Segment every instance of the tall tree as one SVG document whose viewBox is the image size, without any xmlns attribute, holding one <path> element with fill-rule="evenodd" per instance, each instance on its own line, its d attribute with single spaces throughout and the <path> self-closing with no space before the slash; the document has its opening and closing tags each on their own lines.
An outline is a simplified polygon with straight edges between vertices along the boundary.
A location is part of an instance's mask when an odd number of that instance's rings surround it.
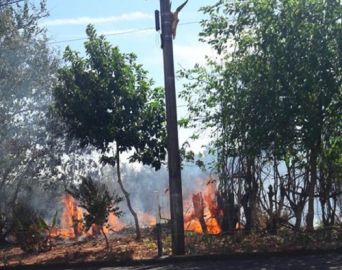
<svg viewBox="0 0 342 270">
<path fill-rule="evenodd" d="M 6 223 L 0 233 L 0 241 L 5 239 L 10 223 L 14 222 L 11 217 L 13 208 L 20 197 L 26 194 L 25 190 L 29 187 L 33 188 L 34 185 L 48 186 L 52 177 L 45 176 L 47 171 L 54 173 L 54 163 L 55 159 L 51 159 L 51 134 L 49 130 L 49 112 L 54 76 L 57 70 L 58 60 L 53 51 L 49 49 L 44 29 L 39 26 L 40 19 L 47 16 L 45 1 L 37 5 L 29 4 L 28 1 L 10 5 L 11 1 L 1 1 L 0 12 L 0 136 L 0 212 L 4 213 Z"/>
<path fill-rule="evenodd" d="M 335 171 L 327 174 L 328 169 L 325 165 L 329 157 L 324 153 L 331 151 L 341 131 L 341 120 L 340 116 L 342 83 L 341 54 L 341 16 L 342 6 L 340 1 L 326 1 L 314 0 L 310 1 L 292 0 L 270 1 L 266 0 L 230 1 L 221 0 L 212 6 L 205 7 L 201 10 L 210 17 L 202 22 L 203 29 L 201 39 L 210 44 L 217 53 L 217 58 L 208 61 L 209 69 L 196 66 L 193 70 L 183 72 L 183 75 L 191 79 L 182 95 L 189 103 L 190 116 L 193 120 L 200 119 L 203 128 L 213 128 L 213 145 L 218 155 L 218 172 L 225 183 L 234 182 L 232 173 L 228 174 L 227 166 L 232 158 L 238 159 L 240 163 L 236 170 L 243 181 L 245 194 L 242 199 L 247 227 L 254 227 L 256 209 L 259 199 L 260 179 L 265 178 L 265 174 L 260 174 L 259 165 L 271 166 L 274 176 L 271 197 L 277 198 L 276 207 L 281 208 L 285 197 L 295 214 L 300 227 L 302 214 L 306 204 L 308 209 L 306 219 L 307 229 L 313 229 L 314 221 L 314 199 L 317 194 L 317 188 L 323 189 L 329 198 L 322 198 L 322 203 L 331 210 L 334 199 L 335 184 L 338 180 L 338 166 L 329 169 Z M 338 159 L 336 153 L 330 156 L 335 165 Z M 280 167 L 287 167 L 287 173 L 280 173 Z M 230 185 L 230 189 L 234 189 L 234 185 Z M 319 172 L 320 163 L 322 173 Z"/>
<path fill-rule="evenodd" d="M 103 152 L 102 161 L 117 167 L 117 180 L 125 197 L 128 207 L 135 221 L 137 239 L 141 237 L 138 219 L 130 201 L 129 193 L 124 187 L 121 177 L 120 163 L 121 153 L 128 152 L 132 155 L 128 158 L 132 162 L 138 161 L 159 169 L 165 157 L 165 131 L 164 127 L 165 119 L 163 93 L 160 88 L 152 88 L 152 81 L 147 78 L 147 72 L 136 61 L 136 57 L 132 54 L 122 54 L 118 48 L 110 45 L 103 36 L 98 36 L 93 26 L 89 25 L 86 30 L 88 39 L 85 43 L 86 57 L 82 57 L 68 47 L 65 51 L 64 58 L 68 65 L 59 70 L 58 77 L 59 82 L 54 91 L 55 102 L 54 107 L 68 127 L 70 136 L 79 139 L 82 146 L 90 144 Z M 114 154 L 112 151 L 114 142 Z"/>
<path fill-rule="evenodd" d="M 44 31 L 38 24 L 40 19 L 48 15 L 43 0 L 38 8 L 27 3 L 16 5 L 3 5 L 0 9 L 0 128 L 0 190 L 6 190 L 6 197 L 14 204 L 23 184 L 30 184 L 35 181 L 44 180 L 40 174 L 47 163 L 47 156 L 49 152 L 49 137 L 47 135 L 48 110 L 51 99 L 51 91 L 54 78 L 53 76 L 57 69 L 58 61 L 48 46 Z"/>
</svg>

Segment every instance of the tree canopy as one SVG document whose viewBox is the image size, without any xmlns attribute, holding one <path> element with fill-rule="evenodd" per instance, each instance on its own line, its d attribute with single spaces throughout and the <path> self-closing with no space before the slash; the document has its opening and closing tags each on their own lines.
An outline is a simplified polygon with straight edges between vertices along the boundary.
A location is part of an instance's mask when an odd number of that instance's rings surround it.
<svg viewBox="0 0 342 270">
<path fill-rule="evenodd" d="M 54 108 L 66 124 L 70 136 L 79 140 L 82 146 L 92 145 L 103 152 L 101 161 L 112 166 L 116 165 L 118 182 L 127 202 L 128 207 L 134 218 L 136 228 L 137 238 L 140 238 L 140 230 L 137 216 L 130 202 L 129 194 L 125 189 L 121 180 L 120 163 L 120 153 L 125 152 L 130 154 L 129 160 L 132 162 L 137 161 L 159 170 L 166 156 L 166 149 L 165 140 L 166 132 L 164 127 L 165 123 L 164 98 L 162 89 L 152 87 L 152 80 L 147 78 L 147 72 L 136 61 L 136 55 L 121 53 L 118 47 L 114 47 L 102 36 L 98 36 L 93 26 L 89 25 L 86 30 L 88 38 L 85 44 L 86 57 L 81 57 L 79 53 L 73 51 L 67 46 L 64 55 L 67 65 L 58 71 L 58 83 L 54 90 Z"/>
<path fill-rule="evenodd" d="M 65 51 L 64 58 L 68 65 L 59 70 L 58 76 L 59 82 L 54 91 L 55 101 L 54 107 L 66 123 L 69 129 L 70 135 L 80 140 L 82 145 L 90 144 L 105 152 L 111 143 L 115 142 L 120 153 L 134 149 L 134 153 L 130 157 L 130 161 L 139 161 L 159 169 L 165 157 L 165 134 L 164 125 L 165 119 L 163 95 L 162 88 L 152 88 L 152 81 L 147 78 L 147 72 L 136 61 L 136 55 L 121 53 L 118 47 L 113 47 L 103 37 L 97 35 L 94 27 L 90 25 L 86 31 L 89 40 L 85 43 L 86 57 L 82 57 L 68 47 Z"/>
<path fill-rule="evenodd" d="M 314 197 L 320 197 L 324 223 L 333 222 L 336 214 L 336 201 L 341 188 L 338 183 L 341 170 L 341 152 L 340 143 L 342 122 L 341 117 L 342 66 L 341 19 L 342 7 L 340 1 L 319 1 L 283 0 L 279 1 L 253 0 L 232 2 L 222 0 L 213 5 L 201 9 L 209 18 L 202 21 L 201 41 L 209 43 L 217 54 L 216 59 L 208 59 L 207 67 L 196 66 L 193 70 L 182 71 L 181 75 L 190 79 L 181 95 L 189 103 L 189 124 L 201 123 L 201 129 L 212 129 L 212 151 L 217 154 L 216 169 L 221 178 L 221 189 L 230 203 L 242 204 L 248 228 L 255 226 L 257 207 L 265 207 L 270 215 L 283 213 L 284 202 L 289 204 L 300 225 L 304 206 L 308 206 L 306 225 L 312 229 L 314 222 Z M 265 202 L 263 184 L 272 185 L 271 199 Z M 324 153 L 333 151 L 337 155 L 329 157 Z M 271 172 L 272 178 L 265 171 L 268 167 Z M 327 162 L 331 165 L 328 170 L 326 166 Z"/>
<path fill-rule="evenodd" d="M 0 134 L 0 210 L 6 218 L 1 226 L 0 241 L 4 240 L 9 228 L 9 224 L 13 222 L 12 211 L 20 198 L 27 196 L 34 187 L 42 186 L 46 187 L 56 182 L 55 173 L 56 160 L 51 151 L 52 139 L 51 119 L 49 113 L 49 108 L 51 100 L 52 87 L 59 62 L 53 51 L 49 48 L 44 29 L 40 27 L 39 21 L 47 15 L 45 0 L 36 6 L 27 2 L 10 5 L 10 1 L 2 1 L 0 9 Z"/>
</svg>

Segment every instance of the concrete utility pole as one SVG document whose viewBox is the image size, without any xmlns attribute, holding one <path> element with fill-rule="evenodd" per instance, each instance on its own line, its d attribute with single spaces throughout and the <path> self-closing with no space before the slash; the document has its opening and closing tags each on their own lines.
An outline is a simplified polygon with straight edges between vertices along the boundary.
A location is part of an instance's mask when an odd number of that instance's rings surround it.
<svg viewBox="0 0 342 270">
<path fill-rule="evenodd" d="M 172 247 L 172 253 L 175 255 L 181 255 L 185 253 L 184 244 L 184 225 L 183 210 L 182 187 L 181 179 L 180 158 L 178 136 L 177 115 L 174 66 L 173 53 L 173 39 L 172 28 L 173 16 L 170 5 L 170 0 L 160 0 L 161 25 L 162 29 L 161 39 L 163 52 L 166 99 L 167 127 L 167 138 L 169 177 L 170 207 L 171 217 Z"/>
</svg>

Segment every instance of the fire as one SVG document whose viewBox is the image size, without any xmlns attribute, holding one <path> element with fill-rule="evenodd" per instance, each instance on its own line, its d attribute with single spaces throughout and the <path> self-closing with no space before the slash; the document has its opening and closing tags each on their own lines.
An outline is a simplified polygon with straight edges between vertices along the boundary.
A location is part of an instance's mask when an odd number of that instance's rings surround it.
<svg viewBox="0 0 342 270">
<path fill-rule="evenodd" d="M 51 236 L 56 237 L 67 239 L 76 239 L 80 237 L 89 237 L 96 236 L 101 234 L 101 230 L 103 229 L 104 233 L 109 234 L 122 230 L 127 225 L 119 220 L 120 219 L 111 212 L 108 217 L 108 221 L 103 228 L 99 228 L 97 225 L 93 224 L 90 229 L 86 232 L 84 232 L 83 219 L 84 221 L 84 212 L 81 208 L 77 206 L 77 202 L 70 194 L 66 194 L 62 196 L 61 200 L 63 207 L 63 211 L 60 218 L 60 226 L 52 230 Z M 140 223 L 143 227 L 148 227 L 156 225 L 156 217 L 150 214 L 142 212 L 138 212 L 138 216 Z"/>
<path fill-rule="evenodd" d="M 138 217 L 140 224 L 144 227 L 148 227 L 156 225 L 156 217 L 155 217 L 152 215 L 147 213 L 139 212 L 138 213 Z"/>
<path fill-rule="evenodd" d="M 77 207 L 77 204 L 75 200 L 70 194 L 67 194 L 63 196 L 62 200 L 64 204 L 64 211 L 63 213 L 61 225 L 63 229 L 68 230 L 68 229 L 72 229 L 73 230 L 69 230 L 69 235 L 72 235 L 68 237 L 70 238 L 74 238 L 78 237 L 82 235 L 83 227 L 83 212 L 81 208 Z"/>
<path fill-rule="evenodd" d="M 81 237 L 86 237 L 95 236 L 101 234 L 101 228 L 94 224 L 91 227 L 87 232 L 84 232 L 83 221 L 83 216 L 84 214 L 82 208 L 78 207 L 75 199 L 69 194 L 64 194 L 61 199 L 63 206 L 63 211 L 61 216 L 60 227 L 55 229 L 51 232 L 51 236 L 56 237 L 67 239 L 75 239 Z M 118 231 L 122 230 L 126 225 L 120 221 L 117 216 L 112 213 L 110 213 L 108 217 L 108 221 L 103 228 L 103 231 L 107 234 Z"/>
<path fill-rule="evenodd" d="M 211 213 L 210 213 L 208 208 L 206 208 L 204 214 L 204 218 L 208 234 L 217 234 L 221 233 L 221 228 L 217 220 L 217 218 L 211 216 Z M 192 214 L 188 215 L 186 215 L 184 220 L 185 222 L 185 230 L 188 231 L 192 231 L 202 235 L 203 232 L 202 226 L 201 224 L 197 217 Z"/>
<path fill-rule="evenodd" d="M 52 236 L 70 239 L 74 239 L 83 235 L 83 212 L 81 208 L 77 207 L 77 204 L 74 198 L 70 194 L 66 194 L 62 196 L 63 210 L 61 217 L 60 227 L 54 229 L 51 233 Z"/>
<path fill-rule="evenodd" d="M 203 233 L 201 225 L 199 221 L 195 219 L 194 219 L 192 220 L 191 220 L 187 222 L 185 222 L 185 230 L 188 231 L 197 232 L 195 233 L 201 234 Z"/>
<path fill-rule="evenodd" d="M 218 234 L 222 232 L 219 221 L 223 214 L 217 202 L 217 195 L 218 193 L 216 184 L 214 180 L 209 179 L 205 187 L 199 192 L 194 194 L 185 201 L 185 209 L 189 210 L 184 215 L 184 226 L 185 230 L 200 233 Z M 64 208 L 61 217 L 60 227 L 54 230 L 50 235 L 67 239 L 76 239 L 80 237 L 88 237 L 100 235 L 102 230 L 107 234 L 120 231 L 126 226 L 119 218 L 112 213 L 109 214 L 108 221 L 103 228 L 100 228 L 94 224 L 85 234 L 83 225 L 84 213 L 82 209 L 78 207 L 75 199 L 70 194 L 66 194 L 62 197 L 62 201 Z M 151 214 L 139 211 L 137 212 L 139 221 L 142 227 L 150 227 L 156 225 L 156 217 Z M 235 229 L 240 229 L 241 225 L 237 224 Z"/>
<path fill-rule="evenodd" d="M 216 201 L 217 194 L 217 190 L 214 181 L 208 181 L 207 185 L 204 192 L 200 192 L 192 195 L 192 207 L 192 211 L 190 214 L 186 214 L 184 219 L 185 225 L 185 230 L 200 233 L 218 234 L 222 231 L 218 221 L 218 218 L 220 214 L 220 211 Z"/>
<path fill-rule="evenodd" d="M 110 213 L 108 217 L 108 221 L 104 228 L 104 231 L 106 234 L 114 232 L 117 232 L 123 229 L 123 228 L 127 226 L 119 220 L 119 218 L 112 213 Z"/>
</svg>

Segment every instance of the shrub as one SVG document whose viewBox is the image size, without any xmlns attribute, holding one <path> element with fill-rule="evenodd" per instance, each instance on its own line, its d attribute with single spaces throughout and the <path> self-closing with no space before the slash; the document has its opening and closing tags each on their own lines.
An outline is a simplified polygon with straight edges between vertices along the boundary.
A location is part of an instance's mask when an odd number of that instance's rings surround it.
<svg viewBox="0 0 342 270">
<path fill-rule="evenodd" d="M 51 249 L 50 234 L 49 235 L 50 228 L 41 216 L 25 203 L 22 202 L 17 204 L 14 208 L 13 213 L 13 231 L 16 237 L 16 239 L 21 249 L 26 252 L 39 252 L 46 251 Z"/>
<path fill-rule="evenodd" d="M 102 233 L 105 238 L 107 248 L 109 247 L 109 243 L 106 235 L 102 227 L 108 222 L 108 217 L 111 212 L 118 217 L 122 215 L 122 210 L 121 212 L 118 205 L 123 199 L 115 194 L 110 194 L 105 184 L 95 181 L 90 177 L 81 177 L 82 181 L 79 186 L 71 186 L 68 191 L 78 202 L 80 207 L 86 210 L 84 217 L 84 227 L 87 232 L 93 225 L 94 225 L 101 230 Z"/>
</svg>

